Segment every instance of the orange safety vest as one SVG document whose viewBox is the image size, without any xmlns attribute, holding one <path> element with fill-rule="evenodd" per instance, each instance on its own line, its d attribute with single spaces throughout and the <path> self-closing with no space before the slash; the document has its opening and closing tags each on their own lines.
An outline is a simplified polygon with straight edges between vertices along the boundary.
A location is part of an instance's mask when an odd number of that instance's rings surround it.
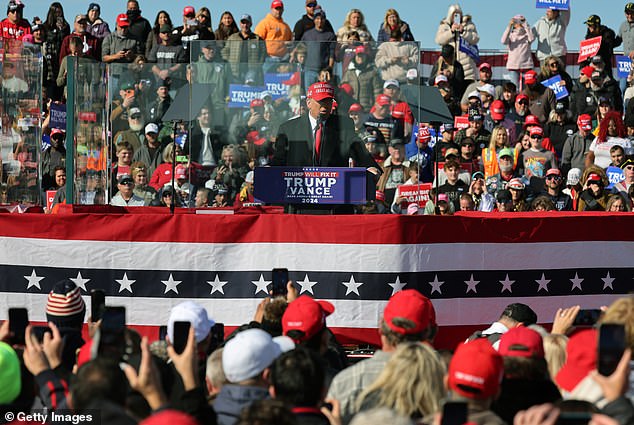
<svg viewBox="0 0 634 425">
<path fill-rule="evenodd" d="M 482 158 L 485 177 L 486 178 L 493 176 L 499 173 L 499 168 L 497 156 L 497 150 L 493 153 L 490 148 L 485 148 L 482 152 Z M 519 156 L 520 149 L 513 149 L 514 155 L 514 164 L 513 169 L 517 168 Z"/>
</svg>

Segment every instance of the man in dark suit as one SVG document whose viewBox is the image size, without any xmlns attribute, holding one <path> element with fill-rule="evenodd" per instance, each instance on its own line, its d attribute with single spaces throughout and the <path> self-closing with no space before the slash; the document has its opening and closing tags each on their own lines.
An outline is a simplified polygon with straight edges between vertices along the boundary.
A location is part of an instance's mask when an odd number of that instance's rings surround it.
<svg viewBox="0 0 634 425">
<path fill-rule="evenodd" d="M 184 151 L 189 153 L 191 148 L 191 160 L 207 167 L 215 167 L 221 158 L 222 149 L 227 143 L 221 132 L 225 130 L 223 127 L 212 127 L 213 121 L 211 115 L 211 111 L 208 106 L 203 106 L 191 131 L 189 141 L 185 143 Z"/>
<path fill-rule="evenodd" d="M 379 167 L 356 135 L 353 122 L 347 117 L 331 113 L 334 97 L 334 89 L 329 83 L 317 82 L 310 86 L 307 95 L 307 113 L 283 123 L 280 127 L 275 144 L 275 150 L 272 165 L 285 166 L 349 167 L 351 158 L 355 167 L 364 167 L 374 174 L 380 174 Z"/>
<path fill-rule="evenodd" d="M 316 82 L 309 87 L 307 94 L 307 113 L 283 123 L 280 127 L 275 144 L 275 149 L 272 165 L 287 166 L 348 167 L 352 165 L 356 167 L 364 167 L 370 172 L 367 185 L 373 190 L 367 192 L 373 193 L 377 177 L 381 172 L 379 167 L 354 131 L 354 124 L 350 118 L 332 113 L 334 97 L 334 89 L 330 84 L 322 82 Z M 303 205 L 295 209 L 289 205 L 288 212 L 308 212 L 314 214 L 345 214 L 354 212 L 352 205 Z"/>
</svg>

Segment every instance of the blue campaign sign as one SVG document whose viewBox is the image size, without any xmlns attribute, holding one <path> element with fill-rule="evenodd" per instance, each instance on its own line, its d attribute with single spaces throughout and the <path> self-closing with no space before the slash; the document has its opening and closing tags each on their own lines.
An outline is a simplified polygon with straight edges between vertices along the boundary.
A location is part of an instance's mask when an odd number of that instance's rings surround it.
<svg viewBox="0 0 634 425">
<path fill-rule="evenodd" d="M 363 204 L 367 203 L 366 190 L 366 168 L 354 168 L 296 167 L 256 167 L 254 178 L 254 197 L 267 203 L 288 204 Z"/>
<path fill-rule="evenodd" d="M 51 103 L 50 108 L 50 120 L 49 124 L 50 128 L 55 128 L 65 130 L 66 128 L 66 105 L 59 103 Z"/>
<path fill-rule="evenodd" d="M 616 58 L 617 69 L 617 73 L 618 78 L 627 78 L 632 66 L 632 60 L 627 56 L 621 55 L 617 55 Z"/>
<path fill-rule="evenodd" d="M 480 58 L 479 53 L 479 49 L 477 45 L 473 45 L 469 43 L 461 37 L 459 43 L 459 50 L 464 53 L 471 57 L 474 61 L 479 62 Z"/>
<path fill-rule="evenodd" d="M 552 89 L 556 96 L 556 99 L 559 100 L 568 96 L 569 93 L 566 87 L 559 84 L 562 80 L 560 76 L 557 75 L 549 79 L 542 81 L 541 84 Z"/>
<path fill-rule="evenodd" d="M 569 0 L 536 0 L 536 8 L 544 8 L 542 9 L 553 8 L 559 10 L 569 10 Z"/>
<path fill-rule="evenodd" d="M 288 84 L 293 76 L 294 73 L 267 73 L 264 77 L 265 86 L 267 87 L 264 89 L 270 92 L 273 100 L 278 100 L 276 99 L 287 97 L 290 85 Z"/>
<path fill-rule="evenodd" d="M 615 184 L 620 182 L 624 180 L 625 178 L 623 171 L 620 167 L 610 166 L 606 169 L 606 173 L 608 177 L 609 183 L 607 187 L 608 189 L 613 187 L 614 185 Z"/>
<path fill-rule="evenodd" d="M 263 86 L 253 86 L 245 85 L 231 84 L 229 90 L 229 98 L 228 108 L 248 108 L 250 103 L 253 99 L 260 98 L 261 94 L 265 89 Z"/>
</svg>

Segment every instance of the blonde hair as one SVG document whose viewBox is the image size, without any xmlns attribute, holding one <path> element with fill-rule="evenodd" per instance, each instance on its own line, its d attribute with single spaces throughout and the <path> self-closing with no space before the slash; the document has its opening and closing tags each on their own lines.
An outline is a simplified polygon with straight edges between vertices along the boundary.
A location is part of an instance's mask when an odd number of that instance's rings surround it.
<svg viewBox="0 0 634 425">
<path fill-rule="evenodd" d="M 343 26 L 347 28 L 351 28 L 350 23 L 350 19 L 352 14 L 356 13 L 360 15 L 360 23 L 358 27 L 354 27 L 361 29 L 365 31 L 369 31 L 365 23 L 365 20 L 364 15 L 360 9 L 352 8 L 347 14 L 344 21 Z"/>
<path fill-rule="evenodd" d="M 631 349 L 634 349 L 634 296 L 630 296 L 617 299 L 611 304 L 605 312 L 601 319 L 601 323 L 609 323 L 622 324 L 625 326 L 626 342 Z"/>
<path fill-rule="evenodd" d="M 504 134 L 506 138 L 506 146 L 508 146 L 509 139 L 508 134 L 506 128 L 505 128 L 501 126 L 498 126 L 493 129 L 491 133 L 489 145 L 489 149 L 493 152 L 496 152 L 497 148 L 496 142 L 498 134 L 499 133 L 504 133 Z"/>
<path fill-rule="evenodd" d="M 358 396 L 357 406 L 361 407 L 366 397 L 377 395 L 376 402 L 373 407 L 388 407 L 403 416 L 410 417 L 424 416 L 436 412 L 440 406 L 440 401 L 446 396 L 443 380 L 445 368 L 439 356 L 432 347 L 424 343 L 404 343 L 399 345 L 376 380 Z"/>
<path fill-rule="evenodd" d="M 384 22 L 383 24 L 385 29 L 389 28 L 388 19 L 389 16 L 394 15 L 396 16 L 399 26 L 402 22 L 400 18 L 400 16 L 396 10 L 392 8 L 391 8 L 386 11 L 384 18 Z"/>
<path fill-rule="evenodd" d="M 549 334 L 544 336 L 543 337 L 544 354 L 547 364 L 549 374 L 554 383 L 557 374 L 566 361 L 566 348 L 568 341 L 568 336 L 557 334 Z"/>
</svg>

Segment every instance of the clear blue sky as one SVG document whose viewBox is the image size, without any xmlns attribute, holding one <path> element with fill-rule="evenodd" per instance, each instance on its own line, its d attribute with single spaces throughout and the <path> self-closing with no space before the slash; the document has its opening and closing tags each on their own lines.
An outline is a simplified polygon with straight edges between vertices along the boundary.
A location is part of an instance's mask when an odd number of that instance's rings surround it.
<svg viewBox="0 0 634 425">
<path fill-rule="evenodd" d="M 389 2 L 369 1 L 319 0 L 335 30 L 341 26 L 348 10 L 352 8 L 360 8 L 364 13 L 367 25 L 375 37 L 388 4 L 397 10 L 403 19 L 410 24 L 415 37 L 425 48 L 435 48 L 434 37 L 439 21 L 446 16 L 448 6 L 457 1 L 441 0 L 393 0 Z M 531 24 L 544 14 L 543 10 L 535 8 L 535 0 L 466 0 L 459 2 L 464 12 L 472 15 L 481 38 L 479 45 L 480 49 L 501 49 L 500 38 L 505 26 L 513 15 L 520 13 L 525 15 Z M 181 21 L 183 6 L 192 5 L 197 9 L 203 6 L 209 7 L 212 13 L 212 21 L 215 28 L 223 11 L 228 10 L 236 17 L 245 12 L 251 14 L 255 23 L 265 16 L 270 6 L 270 0 L 235 0 L 195 1 L 139 0 L 143 15 L 153 24 L 157 12 L 162 9 L 168 10 L 173 21 Z M 576 50 L 585 33 L 584 21 L 591 14 L 597 14 L 602 17 L 602 22 L 616 31 L 624 18 L 623 10 L 626 1 L 608 0 L 572 0 L 572 19 L 567 35 L 568 46 L 572 50 Z M 126 0 L 101 0 L 102 16 L 113 26 L 117 14 L 125 11 Z M 292 27 L 304 12 L 304 0 L 286 0 L 284 18 Z M 23 0 L 26 5 L 25 16 L 30 19 L 36 14 L 44 20 L 50 1 L 42 0 Z M 68 21 L 72 22 L 73 17 L 78 13 L 86 13 L 89 0 L 61 0 Z"/>
</svg>

